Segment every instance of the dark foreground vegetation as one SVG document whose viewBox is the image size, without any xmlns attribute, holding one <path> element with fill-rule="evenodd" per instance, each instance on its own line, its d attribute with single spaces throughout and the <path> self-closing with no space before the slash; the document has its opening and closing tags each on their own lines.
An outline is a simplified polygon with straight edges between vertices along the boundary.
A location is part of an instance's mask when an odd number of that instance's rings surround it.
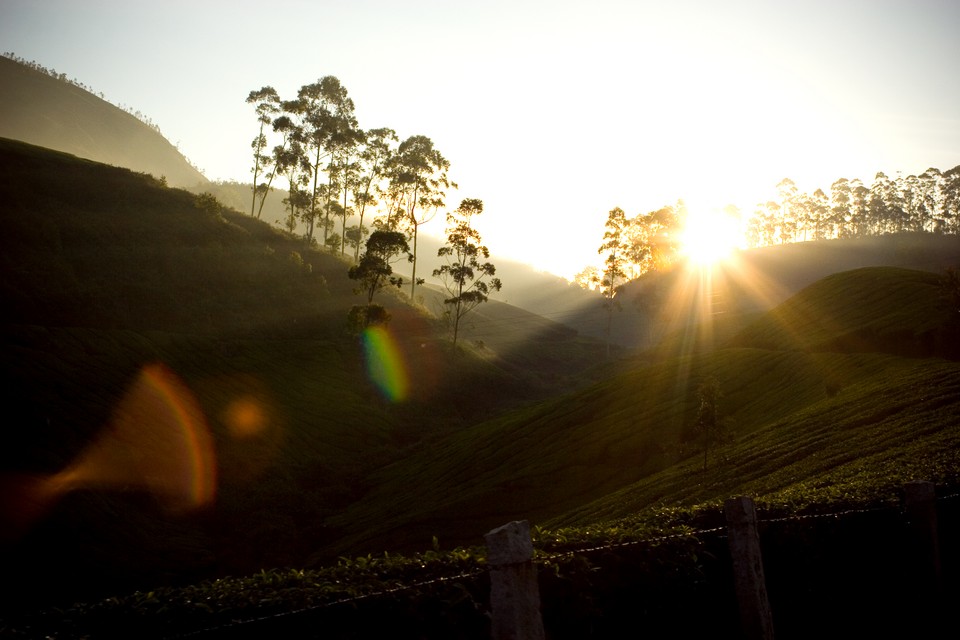
<svg viewBox="0 0 960 640">
<path fill-rule="evenodd" d="M 344 262 L 206 198 L 168 188 L 148 177 L 4 140 L 0 149 L 0 219 L 6 247 L 2 257 L 2 385 L 8 418 L 2 432 L 2 560 L 10 588 L 0 608 L 0 633 L 14 637 L 488 637 L 490 621 L 482 534 L 512 519 L 534 523 L 545 624 L 551 638 L 705 634 L 735 638 L 738 630 L 719 506 L 729 495 L 752 494 L 760 506 L 770 595 L 779 637 L 850 637 L 945 622 L 948 600 L 957 594 L 957 488 L 960 484 L 960 333 L 955 279 L 947 272 L 878 267 L 840 273 L 815 283 L 778 305 L 665 335 L 658 350 L 605 362 L 603 346 L 560 332 L 505 341 L 523 350 L 451 350 L 445 327 L 399 298 L 383 299 L 412 384 L 404 401 L 390 402 L 367 377 L 362 346 L 346 329 L 347 310 L 357 302 Z M 147 468 L 165 449 L 157 440 L 138 441 L 119 414 L 144 371 L 159 363 L 191 392 L 209 429 L 216 474 L 215 495 L 204 503 L 195 472 L 186 499 L 155 477 L 95 474 L 48 500 L 39 488 L 118 439 Z M 943 578 L 938 593 L 918 589 L 899 500 L 902 483 L 918 478 L 937 483 Z M 717 380 L 718 438 L 696 430 L 704 380 Z M 925 235 L 909 240 L 922 254 Z"/>
</svg>

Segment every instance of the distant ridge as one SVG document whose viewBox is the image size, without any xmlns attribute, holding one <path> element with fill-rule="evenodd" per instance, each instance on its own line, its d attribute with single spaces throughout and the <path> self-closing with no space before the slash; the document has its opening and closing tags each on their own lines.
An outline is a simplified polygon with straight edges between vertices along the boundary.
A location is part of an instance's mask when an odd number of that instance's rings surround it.
<svg viewBox="0 0 960 640">
<path fill-rule="evenodd" d="M 157 131 L 130 114 L 78 86 L 46 74 L 7 57 L 0 57 L 0 88 L 4 97 L 0 104 L 0 136 L 72 154 L 76 156 L 165 178 L 170 186 L 191 187 L 208 181 L 176 148 Z"/>
</svg>

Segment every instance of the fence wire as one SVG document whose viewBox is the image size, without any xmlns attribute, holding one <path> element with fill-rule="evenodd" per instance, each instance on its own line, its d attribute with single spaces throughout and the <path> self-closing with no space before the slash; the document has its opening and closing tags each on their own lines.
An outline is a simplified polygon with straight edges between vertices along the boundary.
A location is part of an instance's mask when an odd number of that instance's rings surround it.
<svg viewBox="0 0 960 640">
<path fill-rule="evenodd" d="M 200 636 L 250 624 L 268 621 L 312 612 L 336 606 L 369 600 L 411 591 L 436 584 L 471 579 L 486 573 L 486 567 L 475 570 L 394 587 L 366 594 L 356 595 L 293 610 L 239 620 L 203 629 L 165 637 L 169 640 L 176 640 Z M 533 562 L 540 565 L 571 557 L 644 545 L 653 545 L 672 540 L 695 538 L 712 534 L 725 533 L 728 528 L 724 526 L 690 530 L 668 535 L 578 548 L 554 554 L 535 556 Z M 892 511 L 900 511 L 900 507 L 887 506 L 852 509 L 826 513 L 818 513 L 768 518 L 758 518 L 757 524 L 771 524 L 832 518 L 837 519 L 854 515 Z M 954 500 L 960 497 L 960 492 L 935 498 L 937 502 Z"/>
</svg>

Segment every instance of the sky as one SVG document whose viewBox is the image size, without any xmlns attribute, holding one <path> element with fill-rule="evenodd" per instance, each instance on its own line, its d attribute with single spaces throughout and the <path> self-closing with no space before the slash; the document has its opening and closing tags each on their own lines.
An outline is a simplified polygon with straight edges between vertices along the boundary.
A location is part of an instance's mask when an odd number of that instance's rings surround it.
<svg viewBox="0 0 960 640">
<path fill-rule="evenodd" d="M 655 1 L 425 0 L 334 0 L 252 2 L 245 0 L 0 0 L 0 49 L 68 75 L 115 103 L 143 113 L 210 179 L 249 182 L 256 115 L 245 101 L 249 91 L 272 85 L 285 100 L 324 75 L 336 75 L 354 101 L 361 128 L 392 127 L 401 138 L 426 134 L 451 164 L 449 177 L 460 186 L 446 198 L 451 210 L 465 197 L 484 200 L 484 212 L 476 223 L 490 251 L 568 277 L 596 262 L 608 210 L 621 206 L 631 217 L 683 199 L 689 208 L 709 212 L 734 203 L 746 212 L 774 195 L 776 183 L 787 176 L 808 193 L 843 177 L 871 182 L 876 172 L 918 174 L 930 166 L 945 170 L 960 164 L 960 85 L 958 78 L 960 5 L 956 0 Z M 423 230 L 441 236 L 444 223 L 440 215 Z"/>
</svg>

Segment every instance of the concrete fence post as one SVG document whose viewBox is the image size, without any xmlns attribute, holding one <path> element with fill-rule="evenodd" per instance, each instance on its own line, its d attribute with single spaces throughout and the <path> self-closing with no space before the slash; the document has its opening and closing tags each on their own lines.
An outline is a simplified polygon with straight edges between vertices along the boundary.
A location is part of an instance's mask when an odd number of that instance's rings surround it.
<svg viewBox="0 0 960 640">
<path fill-rule="evenodd" d="M 915 563 L 912 573 L 917 581 L 915 587 L 918 593 L 930 594 L 939 592 L 941 576 L 940 554 L 938 532 L 935 487 L 934 483 L 925 481 L 913 481 L 904 484 L 904 510 L 908 521 L 911 557 Z"/>
<path fill-rule="evenodd" d="M 743 634 L 746 640 L 773 640 L 774 634 L 771 612 L 766 589 L 754 503 L 750 497 L 737 497 L 726 500 L 724 509 L 727 522 L 729 546 L 732 558 L 735 586 L 739 607 Z"/>
<path fill-rule="evenodd" d="M 533 562 L 533 548 L 528 521 L 514 521 L 491 531 L 484 536 L 487 548 L 487 560 L 490 570 L 492 622 L 491 633 L 493 640 L 543 640 L 545 636 L 540 609 L 540 601 L 536 567 Z"/>
</svg>

